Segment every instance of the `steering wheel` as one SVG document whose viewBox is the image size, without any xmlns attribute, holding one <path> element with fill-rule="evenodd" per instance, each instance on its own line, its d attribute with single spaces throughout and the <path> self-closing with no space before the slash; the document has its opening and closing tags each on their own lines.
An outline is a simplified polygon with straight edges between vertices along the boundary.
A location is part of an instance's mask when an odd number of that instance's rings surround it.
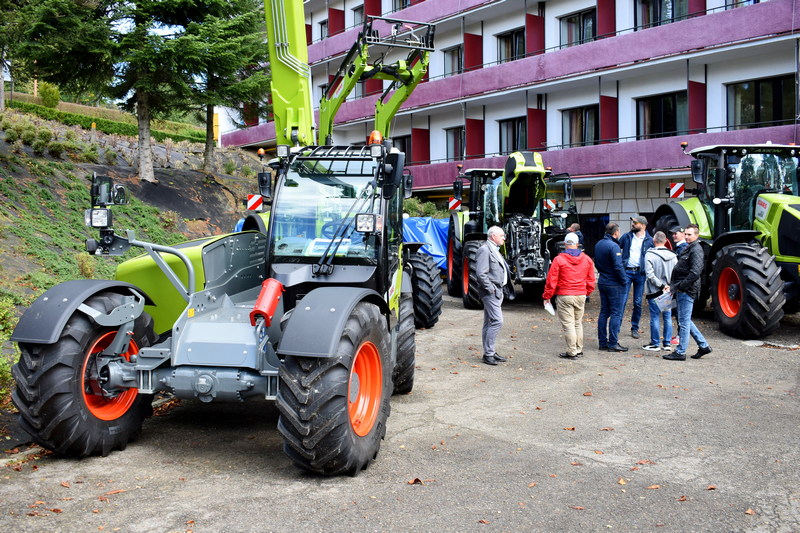
<svg viewBox="0 0 800 533">
<path fill-rule="evenodd" d="M 336 220 L 334 221 L 328 222 L 323 225 L 320 230 L 320 234 L 325 238 L 329 239 L 333 239 L 336 232 L 343 220 Z"/>
</svg>

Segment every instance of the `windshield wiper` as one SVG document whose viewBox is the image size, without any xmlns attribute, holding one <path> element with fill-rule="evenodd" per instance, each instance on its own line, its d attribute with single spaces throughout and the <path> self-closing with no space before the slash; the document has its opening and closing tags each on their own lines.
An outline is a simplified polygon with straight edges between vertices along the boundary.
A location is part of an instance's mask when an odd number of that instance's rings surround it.
<svg viewBox="0 0 800 533">
<path fill-rule="evenodd" d="M 373 192 L 376 186 L 375 180 L 371 180 L 364 188 L 359 196 L 353 203 L 334 231 L 331 241 L 328 245 L 317 263 L 312 266 L 312 276 L 329 275 L 333 272 L 333 260 L 348 230 L 354 221 L 354 217 L 351 216 L 354 211 L 359 212 L 366 203 L 368 199 L 375 198 Z"/>
</svg>

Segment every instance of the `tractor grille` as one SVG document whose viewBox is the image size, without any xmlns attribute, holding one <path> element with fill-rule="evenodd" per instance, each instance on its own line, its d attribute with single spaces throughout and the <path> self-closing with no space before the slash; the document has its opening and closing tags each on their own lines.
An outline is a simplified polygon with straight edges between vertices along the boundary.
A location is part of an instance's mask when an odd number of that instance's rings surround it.
<svg viewBox="0 0 800 533">
<path fill-rule="evenodd" d="M 800 257 L 800 219 L 789 211 L 783 210 L 780 220 L 778 235 L 778 248 L 780 255 L 787 256 L 793 256 Z M 789 206 L 797 208 L 800 210 L 800 206 Z"/>
</svg>

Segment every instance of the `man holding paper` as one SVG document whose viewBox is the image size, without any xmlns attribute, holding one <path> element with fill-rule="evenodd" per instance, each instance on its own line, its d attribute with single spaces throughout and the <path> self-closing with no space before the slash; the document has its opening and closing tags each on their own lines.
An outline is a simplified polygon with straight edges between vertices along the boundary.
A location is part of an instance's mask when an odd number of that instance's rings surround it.
<svg viewBox="0 0 800 533">
<path fill-rule="evenodd" d="M 556 303 L 558 317 L 565 335 L 567 351 L 558 355 L 567 359 L 575 359 L 583 355 L 583 343 L 584 339 L 582 323 L 586 297 L 592 293 L 595 287 L 594 262 L 578 248 L 579 237 L 574 233 L 568 233 L 564 238 L 565 251 L 557 255 L 553 261 L 548 271 L 543 298 L 546 307 L 554 295 L 558 296 Z"/>
<path fill-rule="evenodd" d="M 645 266 L 646 282 L 645 291 L 650 313 L 650 344 L 643 346 L 643 350 L 654 351 L 664 350 L 671 351 L 672 325 L 671 307 L 661 311 L 657 299 L 665 293 L 665 289 L 669 284 L 673 269 L 677 261 L 677 255 L 666 247 L 667 236 L 663 231 L 658 231 L 653 235 L 654 247 L 648 249 L 645 255 Z M 661 339 L 661 322 L 663 322 L 663 343 Z"/>
</svg>

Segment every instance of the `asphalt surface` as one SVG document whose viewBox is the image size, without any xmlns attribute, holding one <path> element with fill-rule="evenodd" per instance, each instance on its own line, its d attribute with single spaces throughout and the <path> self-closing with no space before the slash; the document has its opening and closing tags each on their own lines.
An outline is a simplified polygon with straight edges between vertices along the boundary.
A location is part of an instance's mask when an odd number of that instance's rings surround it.
<svg viewBox="0 0 800 533">
<path fill-rule="evenodd" d="M 697 322 L 715 351 L 702 359 L 673 362 L 637 348 L 619 355 L 596 350 L 597 297 L 591 299 L 586 320 L 586 356 L 574 362 L 556 357 L 564 348 L 558 323 L 537 304 L 514 302 L 504 307 L 506 321 L 497 350 L 510 361 L 493 368 L 480 363 L 480 312 L 463 310 L 459 300 L 445 296 L 445 311 L 434 329 L 418 331 L 416 384 L 412 394 L 393 398 L 387 434 L 376 461 L 357 477 L 323 478 L 302 473 L 283 455 L 275 405 L 261 401 L 235 405 L 186 402 L 163 415 L 146 420 L 142 437 L 120 453 L 78 461 L 37 455 L 35 449 L 7 455 L 0 474 L 0 531 L 196 531 L 200 532 L 267 531 L 800 531 L 800 440 L 798 399 L 800 316 L 795 315 L 765 344 L 724 337 L 708 316 Z M 634 348 L 647 343 L 646 334 L 638 342 L 623 335 L 622 343 Z"/>
</svg>

